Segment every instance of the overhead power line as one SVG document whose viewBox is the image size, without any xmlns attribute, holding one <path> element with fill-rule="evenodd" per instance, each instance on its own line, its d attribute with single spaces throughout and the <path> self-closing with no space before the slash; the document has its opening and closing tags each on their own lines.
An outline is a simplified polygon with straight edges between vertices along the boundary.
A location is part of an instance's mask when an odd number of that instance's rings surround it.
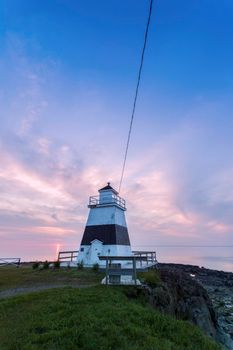
<svg viewBox="0 0 233 350">
<path fill-rule="evenodd" d="M 122 169 L 119 186 L 119 194 L 121 189 L 124 176 L 125 169 L 128 152 L 130 140 L 132 129 L 134 117 L 136 106 L 141 77 L 142 69 L 143 68 L 144 56 L 147 43 L 147 40 L 149 28 L 151 17 L 153 5 L 154 0 L 150 0 L 150 4 L 148 16 L 145 33 L 143 46 L 141 56 L 139 70 L 138 72 L 137 81 L 135 93 L 133 104 L 132 112 L 131 116 L 129 129 L 124 157 Z"/>
</svg>

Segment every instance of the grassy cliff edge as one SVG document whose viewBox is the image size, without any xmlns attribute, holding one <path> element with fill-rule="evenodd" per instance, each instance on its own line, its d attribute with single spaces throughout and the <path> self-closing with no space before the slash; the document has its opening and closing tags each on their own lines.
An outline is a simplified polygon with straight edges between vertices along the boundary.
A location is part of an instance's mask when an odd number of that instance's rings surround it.
<svg viewBox="0 0 233 350">
<path fill-rule="evenodd" d="M 78 287 L 78 280 L 82 288 L 75 288 L 69 287 L 52 289 L 0 299 L 0 338 L 1 350 L 40 350 L 44 349 L 55 350 L 63 349 L 68 350 L 74 349 L 91 350 L 97 349 L 108 350 L 153 350 L 217 350 L 221 348 L 202 333 L 198 328 L 187 322 L 179 321 L 151 309 L 143 300 L 135 298 L 129 299 L 129 287 L 108 287 L 99 285 L 92 287 L 87 286 L 100 279 L 101 275 L 92 272 L 78 271 L 46 271 L 36 272 L 29 270 L 12 270 L 12 277 L 17 276 L 17 288 L 29 285 L 30 275 L 34 285 L 39 286 L 39 279 L 51 284 L 65 279 L 65 285 L 72 285 Z M 10 278 L 10 274 L 8 270 L 8 286 L 13 287 L 13 282 Z M 4 280 L 4 271 L 0 271 L 0 277 Z M 5 290 L 2 282 L 0 290 Z M 19 274 L 23 275 L 21 284 Z"/>
</svg>

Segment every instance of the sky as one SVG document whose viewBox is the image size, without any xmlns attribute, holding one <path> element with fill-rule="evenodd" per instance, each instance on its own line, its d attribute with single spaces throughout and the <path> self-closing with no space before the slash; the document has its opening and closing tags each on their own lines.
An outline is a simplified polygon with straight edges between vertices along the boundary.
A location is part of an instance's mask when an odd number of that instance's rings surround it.
<svg viewBox="0 0 233 350">
<path fill-rule="evenodd" d="M 118 189 L 120 177 L 148 11 L 149 0 L 102 0 L 98 1 L 70 0 L 1 0 L 0 5 L 0 257 L 20 257 L 24 260 L 39 259 L 54 259 L 58 250 L 75 250 L 79 248 L 88 213 L 88 199 L 109 181 Z M 137 106 L 121 195 L 127 202 L 127 222 L 132 246 L 136 248 L 157 247 L 167 245 L 233 246 L 233 161 L 232 157 L 233 99 L 233 4 L 232 0 L 155 0 L 154 5 Z M 192 256 L 188 248 L 176 258 L 177 262 L 182 254 Z M 168 254 L 171 260 L 175 250 L 171 248 Z M 223 247 L 217 250 L 224 256 Z"/>
</svg>

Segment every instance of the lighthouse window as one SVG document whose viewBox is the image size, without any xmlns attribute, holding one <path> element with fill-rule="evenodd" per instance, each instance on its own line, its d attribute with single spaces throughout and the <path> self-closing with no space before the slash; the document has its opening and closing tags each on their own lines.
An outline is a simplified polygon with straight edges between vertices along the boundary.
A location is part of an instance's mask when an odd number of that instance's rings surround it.
<svg viewBox="0 0 233 350">
<path fill-rule="evenodd" d="M 83 252 L 84 250 L 84 248 L 81 248 L 80 251 Z"/>
</svg>

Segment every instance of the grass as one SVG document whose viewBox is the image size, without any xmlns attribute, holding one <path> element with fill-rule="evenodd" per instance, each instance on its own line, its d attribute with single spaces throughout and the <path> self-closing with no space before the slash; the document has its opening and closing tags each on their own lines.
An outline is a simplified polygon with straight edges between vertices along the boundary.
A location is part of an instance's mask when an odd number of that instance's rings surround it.
<svg viewBox="0 0 233 350">
<path fill-rule="evenodd" d="M 0 292 L 13 288 L 23 288 L 38 287 L 46 285 L 51 286 L 55 285 L 70 286 L 77 286 L 81 285 L 83 286 L 91 284 L 96 284 L 100 282 L 102 274 L 91 270 L 80 270 L 73 268 L 66 269 L 64 268 L 58 269 L 36 270 L 38 269 L 33 270 L 31 265 L 21 265 L 21 268 L 11 267 L 0 267 Z"/>
<path fill-rule="evenodd" d="M 177 321 L 170 317 L 163 315 L 148 307 L 140 299 L 131 299 L 127 298 L 129 287 L 108 287 L 99 285 L 99 286 L 82 289 L 68 288 L 55 289 L 23 295 L 6 299 L 0 299 L 0 345 L 1 350 L 84 350 L 207 350 L 218 350 L 221 349 L 208 338 L 204 336 L 198 328 L 184 321 Z M 87 273 L 87 280 L 91 276 Z"/>
<path fill-rule="evenodd" d="M 155 269 L 151 269 L 146 272 L 140 272 L 138 275 L 140 281 L 152 287 L 154 287 L 158 285 L 161 281 L 159 273 L 159 271 Z"/>
</svg>

